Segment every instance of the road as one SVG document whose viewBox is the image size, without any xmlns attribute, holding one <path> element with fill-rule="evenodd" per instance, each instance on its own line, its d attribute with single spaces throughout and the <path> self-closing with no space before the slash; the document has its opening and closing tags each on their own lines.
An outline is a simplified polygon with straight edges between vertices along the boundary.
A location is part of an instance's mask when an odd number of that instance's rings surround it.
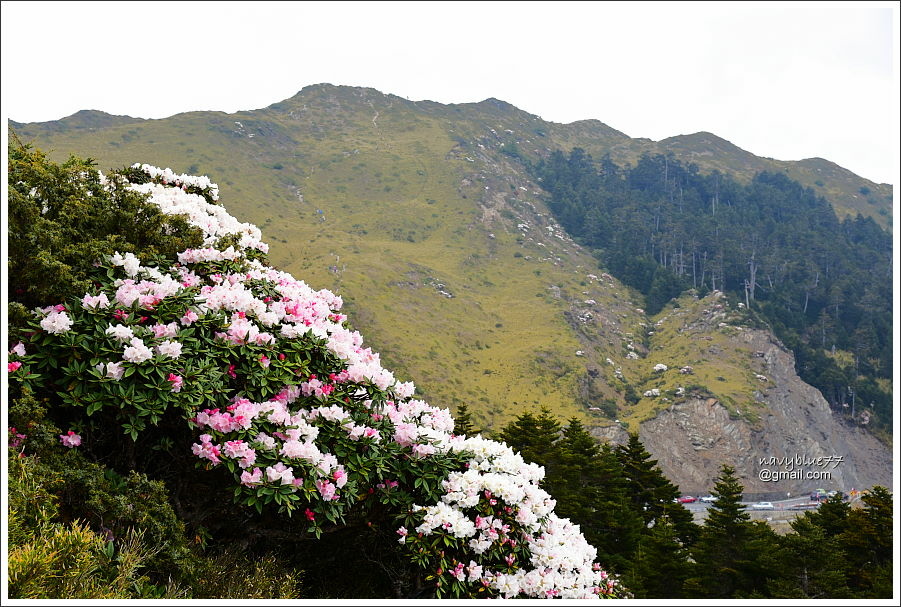
<svg viewBox="0 0 901 607">
<path fill-rule="evenodd" d="M 792 506 L 797 506 L 803 504 L 811 504 L 809 496 L 805 495 L 804 496 L 777 501 L 770 500 L 774 507 L 773 511 L 790 511 L 803 510 L 799 508 L 792 508 Z M 710 507 L 711 503 L 697 501 L 693 503 L 683 504 L 690 512 L 701 512 L 706 513 L 706 510 Z M 753 511 L 751 505 L 758 502 L 742 502 L 748 511 Z"/>
</svg>

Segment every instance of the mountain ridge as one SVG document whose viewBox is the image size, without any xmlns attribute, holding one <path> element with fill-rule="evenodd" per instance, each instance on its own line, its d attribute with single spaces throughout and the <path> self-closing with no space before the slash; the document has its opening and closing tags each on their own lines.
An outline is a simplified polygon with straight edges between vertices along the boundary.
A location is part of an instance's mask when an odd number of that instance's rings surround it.
<svg viewBox="0 0 901 607">
<path fill-rule="evenodd" d="M 162 120 L 184 114 L 205 113 L 217 113 L 232 115 L 274 109 L 296 99 L 302 99 L 306 95 L 326 92 L 355 91 L 366 95 L 373 94 L 395 101 L 407 103 L 417 107 L 422 104 L 454 108 L 472 107 L 517 112 L 555 126 L 573 128 L 585 126 L 606 131 L 612 135 L 649 146 L 655 146 L 665 149 L 671 146 L 699 140 L 706 145 L 714 144 L 718 147 L 727 147 L 749 158 L 785 164 L 793 164 L 807 166 L 824 163 L 831 168 L 836 168 L 850 176 L 876 185 L 891 187 L 891 184 L 876 182 L 860 176 L 830 160 L 820 157 L 813 157 L 796 160 L 782 160 L 766 156 L 758 156 L 709 131 L 700 131 L 669 136 L 656 140 L 639 137 L 632 137 L 595 118 L 580 119 L 567 123 L 560 123 L 544 120 L 503 100 L 492 97 L 476 102 L 444 103 L 426 99 L 413 101 L 390 93 L 384 93 L 374 88 L 320 83 L 305 86 L 292 96 L 255 110 L 241 110 L 231 113 L 213 110 L 182 112 L 158 119 Z M 25 123 L 9 119 L 10 124 L 15 128 L 26 126 L 38 127 L 51 124 L 75 124 L 89 126 L 107 126 L 154 120 L 126 115 L 115 115 L 99 110 L 79 110 L 71 115 L 55 120 Z"/>
</svg>

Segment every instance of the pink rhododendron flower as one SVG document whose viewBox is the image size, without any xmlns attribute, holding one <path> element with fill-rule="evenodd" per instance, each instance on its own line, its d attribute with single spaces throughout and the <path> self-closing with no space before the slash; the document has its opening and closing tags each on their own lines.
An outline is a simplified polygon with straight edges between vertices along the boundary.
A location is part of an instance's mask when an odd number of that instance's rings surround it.
<svg viewBox="0 0 901 607">
<path fill-rule="evenodd" d="M 177 393 L 181 390 L 183 383 L 183 378 L 180 376 L 173 373 L 170 373 L 167 379 L 172 384 L 171 389 L 172 392 Z"/>
<path fill-rule="evenodd" d="M 426 457 L 435 453 L 436 449 L 433 445 L 423 444 L 416 444 L 412 446 L 412 451 L 414 456 L 420 458 Z"/>
<path fill-rule="evenodd" d="M 22 365 L 22 363 L 18 361 L 8 362 L 8 372 L 10 373 L 14 372 L 19 369 Z"/>
<path fill-rule="evenodd" d="M 342 466 L 340 466 L 333 472 L 332 477 L 337 488 L 342 488 L 346 485 L 348 477 L 346 472 Z"/>
<path fill-rule="evenodd" d="M 151 294 L 139 296 L 139 301 L 142 308 L 146 309 L 151 310 L 160 303 L 161 299 L 155 295 Z"/>
<path fill-rule="evenodd" d="M 267 467 L 265 471 L 267 479 L 271 482 L 281 481 L 280 484 L 285 485 L 289 485 L 293 484 L 294 477 L 293 474 L 293 468 L 285 466 L 283 463 L 279 462 L 274 466 Z"/>
<path fill-rule="evenodd" d="M 111 325 L 105 330 L 105 334 L 109 335 L 120 341 L 130 341 L 134 336 L 133 330 L 129 327 L 120 324 L 118 325 Z"/>
<path fill-rule="evenodd" d="M 243 457 L 248 449 L 248 445 L 241 440 L 234 440 L 232 441 L 228 441 L 223 444 L 222 451 L 226 457 L 233 458 L 239 458 Z"/>
<path fill-rule="evenodd" d="M 322 497 L 323 500 L 330 500 L 335 496 L 336 492 L 336 488 L 334 484 L 326 480 L 319 480 L 314 483 L 317 489 Z"/>
<path fill-rule="evenodd" d="M 192 309 L 188 309 L 182 317 L 181 316 L 180 322 L 185 326 L 189 326 L 193 323 L 197 321 L 199 317 Z"/>
<path fill-rule="evenodd" d="M 26 438 L 26 434 L 19 433 L 15 427 L 8 427 L 9 439 L 9 447 L 16 449 L 23 443 Z"/>
<path fill-rule="evenodd" d="M 106 376 L 112 379 L 116 380 L 120 380 L 123 375 L 125 370 L 122 363 L 112 362 L 106 365 Z"/>
<path fill-rule="evenodd" d="M 172 322 L 171 323 L 165 324 L 158 323 L 151 327 L 155 338 L 167 338 L 176 337 L 178 329 L 176 323 Z"/>
<path fill-rule="evenodd" d="M 256 485 L 261 484 L 262 480 L 262 476 L 263 472 L 260 468 L 255 468 L 252 473 L 245 470 L 241 475 L 240 480 L 243 485 L 250 487 Z"/>
<path fill-rule="evenodd" d="M 74 432 L 75 431 L 70 430 L 64 435 L 59 435 L 61 444 L 69 448 L 80 446 L 82 441 L 82 437 Z"/>
<path fill-rule="evenodd" d="M 412 444 L 418 436 L 418 428 L 415 424 L 409 423 L 397 423 L 395 427 L 394 441 L 403 446 L 408 446 Z"/>
<path fill-rule="evenodd" d="M 19 356 L 26 356 L 26 351 L 23 342 L 18 342 L 9 352 L 9 354 L 15 354 Z"/>
<path fill-rule="evenodd" d="M 413 395 L 415 391 L 415 387 L 413 382 L 405 382 L 403 383 L 397 383 L 394 387 L 394 391 L 398 398 L 403 399 L 408 398 Z"/>
<path fill-rule="evenodd" d="M 110 305 L 110 301 L 105 293 L 102 293 L 96 296 L 93 296 L 86 293 L 82 299 L 82 306 L 86 309 L 96 310 L 98 308 L 106 308 Z"/>
<path fill-rule="evenodd" d="M 220 463 L 219 454 L 220 456 L 220 449 L 216 444 L 212 443 L 212 436 L 208 434 L 204 434 L 200 436 L 201 443 L 192 445 L 192 452 L 194 455 L 203 459 L 207 459 L 215 465 Z"/>
</svg>

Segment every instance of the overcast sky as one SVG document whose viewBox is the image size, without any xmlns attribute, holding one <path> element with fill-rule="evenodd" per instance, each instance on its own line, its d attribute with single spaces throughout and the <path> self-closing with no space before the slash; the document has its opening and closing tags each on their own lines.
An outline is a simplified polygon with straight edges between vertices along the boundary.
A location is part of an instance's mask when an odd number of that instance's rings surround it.
<svg viewBox="0 0 901 607">
<path fill-rule="evenodd" d="M 255 110 L 292 96 L 306 85 L 325 82 L 369 87 L 415 100 L 428 99 L 444 103 L 473 102 L 493 96 L 556 123 L 595 118 L 633 137 L 662 138 L 701 131 L 712 132 L 755 154 L 785 160 L 822 156 L 874 181 L 897 184 L 899 163 L 898 2 L 793 3 L 513 2 L 490 3 L 150 2 L 2 2 L 2 116 L 21 122 L 56 120 L 85 108 L 152 119 L 192 110 Z"/>
</svg>

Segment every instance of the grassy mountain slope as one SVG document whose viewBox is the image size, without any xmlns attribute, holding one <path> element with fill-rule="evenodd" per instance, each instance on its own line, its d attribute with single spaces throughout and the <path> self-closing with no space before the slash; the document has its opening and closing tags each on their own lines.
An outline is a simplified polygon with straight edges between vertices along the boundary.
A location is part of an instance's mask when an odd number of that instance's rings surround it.
<svg viewBox="0 0 901 607">
<path fill-rule="evenodd" d="M 647 419 L 672 403 L 694 398 L 714 395 L 733 417 L 744 419 L 753 425 L 759 421 L 761 410 L 760 392 L 769 384 L 763 375 L 763 364 L 740 338 L 748 319 L 742 309 L 729 305 L 722 293 L 717 292 L 701 299 L 685 294 L 653 318 L 653 325 L 649 331 L 649 352 L 644 370 L 643 391 L 659 389 L 661 396 L 644 396 L 634 409 L 625 412 L 625 419 Z M 669 367 L 664 371 L 654 371 L 654 365 L 659 363 Z"/>
<path fill-rule="evenodd" d="M 72 153 L 96 158 L 101 168 L 139 161 L 209 175 L 220 184 L 224 203 L 234 215 L 259 225 L 272 247 L 272 262 L 317 287 L 332 288 L 344 297 L 353 322 L 399 377 L 414 379 L 425 397 L 438 405 L 470 404 L 481 424 L 496 427 L 524 408 L 544 406 L 561 415 L 585 416 L 586 407 L 579 403 L 580 380 L 586 372 L 577 351 L 582 346 L 562 313 L 574 297 L 599 300 L 619 298 L 585 282 L 597 264 L 556 229 L 530 183 L 504 157 L 468 159 L 443 119 L 420 111 L 410 102 L 369 90 L 318 87 L 261 111 L 234 114 L 196 113 L 88 130 L 19 128 L 19 135 L 60 158 Z M 639 322 L 630 301 L 611 300 L 609 309 L 622 308 L 625 322 Z"/>
<path fill-rule="evenodd" d="M 495 429 L 523 410 L 545 405 L 560 416 L 577 416 L 593 425 L 608 425 L 619 417 L 631 424 L 653 416 L 660 402 L 626 403 L 627 385 L 640 394 L 650 386 L 656 359 L 643 356 L 662 339 L 649 340 L 650 324 L 633 292 L 598 272 L 596 261 L 564 233 L 543 204 L 540 188 L 529 180 L 517 159 L 538 157 L 556 148 L 583 147 L 597 157 L 609 150 L 616 161 L 636 157 L 643 151 L 672 150 L 675 155 L 690 155 L 701 167 L 751 173 L 770 161 L 757 158 L 708 133 L 655 143 L 631 138 L 595 120 L 557 126 L 494 98 L 475 104 L 444 105 L 427 101 L 413 102 L 370 89 L 316 85 L 264 109 L 239 113 L 191 112 L 160 120 L 140 120 L 82 112 L 57 122 L 13 126 L 20 137 L 51 153 L 58 161 L 71 153 L 96 158 L 101 169 L 140 162 L 208 176 L 220 184 L 223 202 L 234 216 L 259 225 L 271 248 L 271 262 L 318 288 L 331 288 L 344 297 L 351 320 L 401 379 L 413 379 L 423 397 L 443 407 L 468 402 L 478 423 Z M 722 395 L 754 393 L 756 379 L 744 372 L 728 376 Z M 842 192 L 865 180 L 838 170 L 823 176 L 824 186 Z M 715 374 L 707 383 L 712 392 L 720 382 Z M 883 187 L 869 184 L 873 197 Z"/>
</svg>

